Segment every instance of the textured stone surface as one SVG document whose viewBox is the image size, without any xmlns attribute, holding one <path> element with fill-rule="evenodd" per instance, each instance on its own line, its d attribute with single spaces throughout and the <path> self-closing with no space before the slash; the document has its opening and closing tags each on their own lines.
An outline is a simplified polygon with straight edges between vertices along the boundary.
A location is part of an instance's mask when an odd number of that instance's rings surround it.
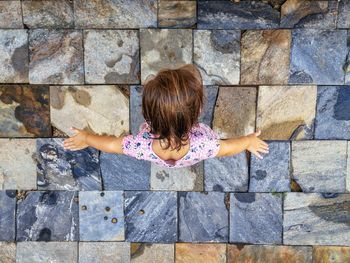
<svg viewBox="0 0 350 263">
<path fill-rule="evenodd" d="M 1 191 L 0 189 L 0 215 L 1 213 L 0 220 L 0 240 L 3 241 L 14 241 L 15 239 L 15 221 L 16 199 L 16 192 L 15 190 L 11 190 Z"/>
<path fill-rule="evenodd" d="M 248 190 L 248 180 L 249 176 L 248 171 L 248 159 L 245 151 L 238 154 L 230 156 L 213 158 L 208 159 L 204 161 L 204 177 L 205 191 L 214 191 L 237 192 L 243 192 Z"/>
<path fill-rule="evenodd" d="M 246 135 L 255 131 L 255 121 L 256 115 L 255 111 L 257 90 L 253 87 L 220 87 L 213 118 L 213 130 L 218 133 L 221 139 L 233 137 Z"/>
<path fill-rule="evenodd" d="M 348 51 L 343 67 L 343 69 L 345 73 L 345 80 L 344 78 L 345 84 L 350 84 L 350 30 L 347 30 L 347 47 Z"/>
<path fill-rule="evenodd" d="M 104 0 L 100 1 L 96 0 L 75 0 L 75 25 L 79 28 L 134 28 L 153 27 L 157 26 L 157 0 L 137 0 L 129 2 L 109 0 Z"/>
<path fill-rule="evenodd" d="M 313 249 L 313 258 L 314 262 L 334 263 L 337 262 L 350 262 L 350 247 L 324 246 L 314 246 Z"/>
<path fill-rule="evenodd" d="M 4 242 L 0 242 L 0 246 L 1 256 L 2 263 L 15 263 L 16 261 L 16 244 L 14 243 Z"/>
<path fill-rule="evenodd" d="M 282 194 L 258 193 L 230 193 L 230 242 L 261 244 L 282 244 Z"/>
<path fill-rule="evenodd" d="M 292 141 L 292 175 L 304 192 L 338 193 L 345 191 L 345 187 L 347 158 L 347 141 L 323 141 L 312 140 L 308 141 Z"/>
<path fill-rule="evenodd" d="M 175 243 L 176 254 L 175 255 L 177 263 L 189 263 L 187 262 L 196 263 L 200 263 L 204 262 L 209 263 L 226 263 L 226 244 L 204 244 L 182 243 Z"/>
<path fill-rule="evenodd" d="M 35 139 L 24 139 L 18 140 L 4 139 L 0 139 L 0 189 L 16 189 L 27 190 L 36 189 L 36 178 L 37 174 L 36 171 L 35 148 Z"/>
<path fill-rule="evenodd" d="M 142 160 L 138 160 L 132 157 L 124 155 L 118 154 L 114 154 L 101 152 L 100 157 L 100 161 L 102 177 L 105 190 L 149 190 L 150 186 L 150 179 L 151 163 L 147 161 Z"/>
<path fill-rule="evenodd" d="M 84 81 L 82 32 L 77 30 L 61 29 L 35 29 L 30 31 L 29 36 L 29 54 L 30 58 L 29 69 L 29 80 L 31 84 L 82 84 Z"/>
<path fill-rule="evenodd" d="M 140 125 L 145 121 L 143 116 L 142 113 L 142 95 L 143 87 L 141 86 L 130 86 L 130 109 L 132 109 L 132 111 L 130 111 L 130 128 L 131 134 L 136 135 L 139 131 Z"/>
<path fill-rule="evenodd" d="M 343 66 L 347 53 L 347 32 L 344 30 L 323 30 L 311 28 L 309 29 L 296 29 L 292 31 L 292 38 L 291 57 L 289 83 L 301 84 L 304 83 L 313 83 L 322 85 L 333 84 L 344 84 L 344 75 Z"/>
<path fill-rule="evenodd" d="M 107 85 L 109 86 L 51 86 L 50 91 L 51 121 L 53 126 L 63 132 L 71 136 L 75 133 L 69 128 L 74 127 L 92 132 L 96 134 L 105 135 L 112 135 L 119 136 L 129 132 L 129 104 L 128 91 L 127 87 L 121 86 Z"/>
<path fill-rule="evenodd" d="M 85 75 L 86 83 L 97 84 L 111 83 L 120 84 L 138 84 L 140 75 L 139 46 L 139 33 L 135 30 L 86 30 L 84 33 L 84 53 Z"/>
<path fill-rule="evenodd" d="M 348 246 L 350 241 L 350 230 L 349 226 L 350 216 L 348 212 L 350 208 L 350 194 L 338 194 L 300 193 L 287 193 L 284 201 L 283 244 L 298 245 L 341 245 Z"/>
<path fill-rule="evenodd" d="M 291 38 L 291 30 L 278 29 L 280 30 L 251 30 L 245 31 L 242 35 L 242 39 L 241 43 L 242 47 L 241 62 L 241 84 L 287 84 L 289 75 L 290 52 Z"/>
<path fill-rule="evenodd" d="M 269 140 L 291 140 L 312 139 L 313 133 L 317 92 L 317 86 L 259 86 L 257 108 L 257 119 L 256 121 L 257 129 L 261 129 L 261 134 L 259 138 Z"/>
<path fill-rule="evenodd" d="M 17 0 L 19 1 L 0 1 L 0 28 L 23 28 L 22 19 L 21 5 L 21 1 Z"/>
<path fill-rule="evenodd" d="M 142 263 L 146 262 L 159 263 L 173 263 L 174 261 L 174 244 L 154 244 L 136 243 L 132 243 L 131 246 L 131 263 Z"/>
<path fill-rule="evenodd" d="M 337 28 L 350 28 L 350 18 L 349 20 L 350 14 L 350 9 L 349 0 L 343 0 L 339 2 L 338 13 Z"/>
<path fill-rule="evenodd" d="M 27 30 L 21 29 L 4 30 L 0 29 L 0 83 L 28 83 L 28 35 Z"/>
<path fill-rule="evenodd" d="M 239 83 L 240 75 L 240 36 L 241 34 L 239 30 L 194 30 L 194 63 L 200 70 L 203 80 L 204 85 L 216 84 L 227 85 Z"/>
<path fill-rule="evenodd" d="M 348 158 L 347 159 L 347 168 L 346 183 L 346 191 L 349 192 L 350 192 L 350 143 L 348 140 L 347 150 L 348 148 L 347 154 Z"/>
<path fill-rule="evenodd" d="M 0 136 L 7 137 L 47 137 L 52 135 L 50 123 L 49 96 L 49 90 L 48 86 L 9 85 L 0 85 Z"/>
<path fill-rule="evenodd" d="M 143 191 L 141 192 L 131 191 L 129 192 L 125 192 L 125 204 L 126 240 L 130 242 L 168 243 L 173 243 L 177 241 L 177 197 L 176 192 L 153 192 Z"/>
<path fill-rule="evenodd" d="M 78 192 L 74 191 L 30 191 L 21 195 L 17 205 L 17 224 L 16 241 L 78 241 Z M 37 261 L 28 261 L 32 263 Z"/>
<path fill-rule="evenodd" d="M 79 263 L 87 263 L 96 262 L 103 263 L 118 262 L 125 263 L 130 262 L 130 243 L 124 242 L 79 242 Z"/>
<path fill-rule="evenodd" d="M 124 240 L 124 225 L 123 196 L 123 192 L 119 191 L 106 191 L 102 192 L 98 191 L 79 191 L 79 203 L 80 207 L 79 212 L 79 225 L 80 241 L 115 241 Z"/>
<path fill-rule="evenodd" d="M 151 74 L 156 75 L 158 71 L 164 68 L 177 68 L 185 64 L 192 63 L 192 31 L 189 29 L 141 29 L 140 32 L 141 58 L 141 83 L 144 84 L 147 77 Z"/>
<path fill-rule="evenodd" d="M 264 154 L 264 158 L 260 159 L 254 155 L 251 155 L 250 166 L 250 179 L 249 192 L 285 192 L 290 191 L 290 142 L 268 142 L 269 146 L 269 154 Z"/>
<path fill-rule="evenodd" d="M 317 91 L 317 108 L 316 112 L 315 135 L 315 139 L 350 139 L 350 86 L 318 86 Z"/>
<path fill-rule="evenodd" d="M 214 109 L 216 102 L 218 91 L 218 86 L 204 86 L 204 97 L 205 95 L 203 110 L 199 118 L 199 122 L 202 122 L 206 124 L 210 127 L 212 127 L 212 123 L 214 111 Z"/>
<path fill-rule="evenodd" d="M 197 19 L 196 14 L 196 1 L 160 1 L 158 5 L 158 27 L 175 28 L 189 28 L 194 27 Z"/>
</svg>

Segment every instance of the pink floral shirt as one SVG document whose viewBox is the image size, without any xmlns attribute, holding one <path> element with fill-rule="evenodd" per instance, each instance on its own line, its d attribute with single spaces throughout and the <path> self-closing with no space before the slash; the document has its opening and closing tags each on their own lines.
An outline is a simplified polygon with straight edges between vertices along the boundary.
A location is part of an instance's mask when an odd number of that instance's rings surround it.
<svg viewBox="0 0 350 263">
<path fill-rule="evenodd" d="M 204 159 L 215 157 L 219 151 L 220 147 L 219 138 L 218 134 L 213 131 L 209 126 L 203 123 L 199 123 L 192 127 L 189 135 L 190 143 L 190 149 L 181 159 L 174 161 L 169 160 L 165 161 L 155 154 L 152 148 L 153 137 L 150 132 L 150 128 L 146 121 L 140 125 L 139 132 L 136 136 L 131 134 L 124 137 L 122 143 L 122 149 L 124 154 L 140 159 L 151 161 L 160 166 L 171 168 L 190 166 Z"/>
</svg>

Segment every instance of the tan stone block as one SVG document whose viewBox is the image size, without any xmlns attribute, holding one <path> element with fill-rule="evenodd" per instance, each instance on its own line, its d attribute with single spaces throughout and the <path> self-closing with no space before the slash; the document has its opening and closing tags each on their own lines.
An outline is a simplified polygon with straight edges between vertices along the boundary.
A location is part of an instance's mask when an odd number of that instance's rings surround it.
<svg viewBox="0 0 350 263">
<path fill-rule="evenodd" d="M 316 262 L 329 263 L 335 263 L 340 262 L 338 263 L 346 262 L 350 262 L 350 247 L 330 246 L 314 246 L 313 249 L 313 262 L 318 263 Z"/>
<path fill-rule="evenodd" d="M 226 263 L 226 244 L 205 244 L 183 243 L 177 243 L 175 248 L 176 252 L 175 258 L 176 256 L 175 262 L 178 263 L 204 263 L 202 262 L 209 263 Z"/>
<path fill-rule="evenodd" d="M 147 262 L 158 263 L 173 263 L 174 261 L 174 244 L 157 244 L 135 243 L 131 243 L 131 263 L 143 263 Z"/>
</svg>

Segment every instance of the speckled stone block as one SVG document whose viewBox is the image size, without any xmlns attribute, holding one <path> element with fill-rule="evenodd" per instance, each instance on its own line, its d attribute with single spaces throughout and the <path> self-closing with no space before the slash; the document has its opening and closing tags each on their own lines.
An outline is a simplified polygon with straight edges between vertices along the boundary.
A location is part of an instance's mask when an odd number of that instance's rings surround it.
<svg viewBox="0 0 350 263">
<path fill-rule="evenodd" d="M 314 262 L 322 262 L 326 263 L 339 262 L 350 262 L 350 247 L 332 246 L 314 246 L 313 249 L 313 258 Z"/>
<path fill-rule="evenodd" d="M 37 143 L 36 147 L 37 151 L 37 169 L 38 175 L 37 182 L 39 190 L 101 190 L 102 188 L 101 176 L 99 162 L 99 151 L 94 148 L 90 147 L 77 151 L 65 150 L 63 147 L 63 138 L 50 138 L 46 139 L 37 139 Z"/>
<path fill-rule="evenodd" d="M 150 181 L 151 163 L 147 161 L 143 160 L 139 160 L 135 158 L 129 156 L 118 154 L 113 154 L 109 153 L 101 152 L 100 157 L 100 164 L 104 187 L 105 190 L 149 190 L 150 186 Z"/>
<path fill-rule="evenodd" d="M 290 245 L 341 245 L 348 246 L 350 239 L 350 230 L 349 226 L 350 216 L 348 211 L 350 210 L 350 194 L 335 194 L 303 193 L 287 193 L 284 200 L 283 243 Z"/>
<path fill-rule="evenodd" d="M 347 52 L 347 34 L 346 30 L 323 30 L 312 28 L 308 29 L 296 29 L 292 31 L 292 40 L 289 84 L 294 84 L 311 83 L 323 85 L 344 84 L 344 74 L 343 67 Z"/>
<path fill-rule="evenodd" d="M 0 242 L 0 246 L 1 256 L 2 263 L 15 263 L 16 261 L 16 243 L 2 242 Z"/>
<path fill-rule="evenodd" d="M 204 123 L 210 127 L 212 127 L 212 123 L 214 111 L 214 109 L 216 102 L 218 91 L 218 86 L 214 86 L 210 85 L 212 86 L 204 86 L 204 98 L 205 96 L 203 109 L 201 115 L 200 113 L 199 122 L 200 122 Z"/>
<path fill-rule="evenodd" d="M 204 262 L 209 263 L 226 263 L 226 244 L 204 244 L 182 243 L 176 243 L 175 246 L 176 253 L 175 254 L 175 263 L 187 263 L 189 262 L 194 263 L 200 263 Z"/>
<path fill-rule="evenodd" d="M 86 83 L 95 84 L 138 84 L 140 75 L 139 46 L 139 34 L 137 30 L 86 30 L 84 33 L 84 51 L 85 79 Z"/>
<path fill-rule="evenodd" d="M 257 108 L 257 117 L 256 121 L 257 129 L 261 129 L 261 133 L 260 138 L 264 140 L 292 140 L 313 139 L 313 134 L 316 103 L 317 91 L 317 87 L 313 85 L 307 86 L 290 86 L 259 86 Z"/>
<path fill-rule="evenodd" d="M 0 189 L 0 241 L 7 241 L 7 242 L 16 240 L 15 239 L 15 221 L 16 201 L 16 190 L 11 190 L 1 191 Z"/>
<path fill-rule="evenodd" d="M 342 0 L 339 2 L 338 13 L 337 28 L 350 28 L 350 4 L 349 0 Z"/>
<path fill-rule="evenodd" d="M 158 26 L 168 28 L 189 28 L 194 27 L 197 19 L 196 14 L 196 1 L 160 1 L 158 5 Z"/>
<path fill-rule="evenodd" d="M 145 121 L 143 116 L 142 113 L 142 98 L 143 86 L 137 85 L 139 86 L 130 86 L 130 109 L 132 109 L 130 112 L 130 126 L 131 134 L 136 135 L 139 131 L 140 125 Z"/>
<path fill-rule="evenodd" d="M 77 30 L 61 29 L 32 29 L 29 34 L 29 54 L 30 58 L 29 69 L 29 82 L 32 84 L 82 84 L 84 81 L 83 56 L 83 41 L 82 32 Z"/>
<path fill-rule="evenodd" d="M 146 262 L 159 263 L 173 263 L 174 261 L 174 244 L 157 244 L 137 243 L 132 243 L 131 246 L 131 263 L 142 263 Z"/>
<path fill-rule="evenodd" d="M 282 242 L 282 194 L 258 193 L 230 193 L 230 242 L 261 244 L 281 244 Z"/>
<path fill-rule="evenodd" d="M 156 192 L 142 191 L 138 192 L 134 191 L 125 192 L 125 209 L 126 235 L 126 240 L 130 242 L 168 243 L 173 243 L 177 241 L 177 196 L 176 192 Z"/>
<path fill-rule="evenodd" d="M 21 1 L 17 0 L 19 1 L 0 1 L 0 28 L 23 28 L 22 19 L 21 5 Z"/>
<path fill-rule="evenodd" d="M 248 180 L 249 176 L 248 171 L 248 159 L 245 151 L 235 155 L 222 157 L 212 158 L 204 160 L 204 177 L 205 191 L 213 191 L 236 192 L 244 192 L 248 190 Z"/>
<path fill-rule="evenodd" d="M 36 168 L 35 139 L 0 139 L 0 149 L 7 149 L 5 150 L 0 150 L 0 189 L 16 189 L 27 190 L 36 189 L 36 179 L 37 175 Z"/>
<path fill-rule="evenodd" d="M 287 192 L 291 190 L 290 187 L 290 142 L 280 142 L 267 142 L 269 145 L 269 153 L 263 155 L 263 159 L 260 159 L 254 155 L 251 155 L 250 166 L 250 177 L 249 192 Z"/>
<path fill-rule="evenodd" d="M 129 96 L 128 88 L 124 86 L 108 85 L 101 85 L 97 86 L 50 86 L 50 104 L 51 122 L 54 127 L 70 136 L 75 134 L 69 127 L 73 127 L 86 130 L 99 135 L 112 135 L 119 136 L 129 132 Z"/>
<path fill-rule="evenodd" d="M 315 139 L 345 139 L 350 140 L 350 86 L 318 86 L 317 91 L 317 105 L 316 114 L 315 135 Z"/>
<path fill-rule="evenodd" d="M 115 262 L 126 263 L 130 262 L 130 243 L 124 242 L 79 242 L 79 263 L 89 263 L 93 262 L 106 263 Z"/>
<path fill-rule="evenodd" d="M 0 83 L 28 83 L 28 35 L 27 30 L 23 29 L 10 29 L 6 30 L 0 29 Z"/>
<path fill-rule="evenodd" d="M 292 175 L 304 192 L 340 193 L 345 191 L 346 182 L 347 148 L 347 141 L 335 141 L 325 140 L 321 141 L 313 140 L 308 141 L 292 141 L 292 156 L 291 160 L 292 166 Z"/>
<path fill-rule="evenodd" d="M 78 241 L 78 191 L 31 191 L 29 192 L 21 193 L 17 205 L 17 225 L 16 240 L 21 242 L 22 241 Z"/>
<path fill-rule="evenodd" d="M 189 29 L 141 29 L 140 32 L 141 58 L 141 83 L 144 84 L 147 77 L 151 74 L 157 75 L 158 71 L 164 68 L 177 68 L 185 64 L 192 63 L 192 31 Z"/>
<path fill-rule="evenodd" d="M 350 192 L 350 143 L 348 140 L 347 150 L 348 148 L 347 157 L 348 155 L 347 162 L 347 168 L 346 183 L 346 191 L 349 192 Z"/>
<path fill-rule="evenodd" d="M 199 68 L 205 85 L 209 85 L 213 84 L 222 85 L 238 84 L 240 80 L 240 42 L 241 34 L 239 30 L 194 30 L 194 64 Z"/>
</svg>

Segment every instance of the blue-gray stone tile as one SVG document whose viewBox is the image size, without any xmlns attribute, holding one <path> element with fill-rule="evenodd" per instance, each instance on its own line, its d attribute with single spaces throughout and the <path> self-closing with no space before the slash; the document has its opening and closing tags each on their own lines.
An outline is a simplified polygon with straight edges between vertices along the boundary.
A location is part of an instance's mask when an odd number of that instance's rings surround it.
<svg viewBox="0 0 350 263">
<path fill-rule="evenodd" d="M 350 1 L 348 0 L 340 0 L 339 2 L 338 13 L 337 28 L 345 28 L 349 29 L 350 27 Z"/>
<path fill-rule="evenodd" d="M 131 134 L 135 135 L 139 132 L 139 128 L 141 124 L 145 121 L 143 116 L 142 113 L 142 94 L 143 86 L 138 85 L 140 86 L 130 86 L 130 126 Z"/>
<path fill-rule="evenodd" d="M 269 154 L 264 154 L 263 159 L 260 159 L 254 155 L 251 155 L 250 168 L 250 175 L 249 192 L 285 192 L 290 191 L 290 143 L 287 141 L 277 141 L 273 142 L 268 142 L 269 146 Z"/>
<path fill-rule="evenodd" d="M 173 243 L 177 241 L 177 196 L 176 192 L 169 192 L 129 191 L 125 193 L 125 212 L 126 234 L 126 240 L 130 242 L 167 243 Z"/>
<path fill-rule="evenodd" d="M 227 194 L 218 192 L 179 192 L 179 241 L 184 242 L 228 242 L 228 208 L 225 203 L 225 198 Z"/>
<path fill-rule="evenodd" d="M 80 191 L 79 194 L 79 241 L 119 241 L 124 240 L 124 213 L 123 202 L 124 200 L 122 191 L 106 191 L 102 192 L 98 191 Z"/>
<path fill-rule="evenodd" d="M 104 189 L 107 190 L 150 190 L 150 180 L 151 164 L 149 161 L 141 160 L 125 155 L 121 154 L 113 154 L 109 153 L 101 152 L 100 157 L 101 170 L 102 174 Z"/>
<path fill-rule="evenodd" d="M 37 140 L 37 159 L 38 157 L 37 169 L 38 175 L 37 182 L 39 190 L 102 190 L 101 176 L 99 162 L 99 151 L 94 148 L 90 147 L 77 151 L 65 150 L 62 145 L 64 138 L 41 138 Z"/>
<path fill-rule="evenodd" d="M 212 127 L 212 122 L 213 118 L 214 110 L 218 93 L 218 86 L 204 86 L 204 97 L 205 95 L 203 110 L 201 114 L 200 113 L 199 122 L 200 122 L 204 123 L 211 127 Z"/>
<path fill-rule="evenodd" d="M 282 194 L 274 193 L 276 194 L 268 193 L 230 193 L 230 242 L 261 244 L 282 244 Z"/>
<path fill-rule="evenodd" d="M 315 134 L 315 139 L 345 139 L 350 140 L 350 86 L 318 86 L 317 93 L 317 107 L 316 111 Z"/>
<path fill-rule="evenodd" d="M 346 59 L 344 63 L 344 67 L 343 68 L 345 72 L 345 84 L 350 84 L 350 30 L 347 30 L 347 49 L 348 51 Z M 350 16 L 349 17 L 350 19 Z"/>
<path fill-rule="evenodd" d="M 19 200 L 17 206 L 17 228 L 16 241 L 78 241 L 78 191 L 36 191 L 34 192 L 26 192 Z"/>
<path fill-rule="evenodd" d="M 0 241 L 7 241 L 7 242 L 16 240 L 15 239 L 15 222 L 16 200 L 16 190 L 2 190 L 4 191 L 0 191 Z"/>
</svg>

